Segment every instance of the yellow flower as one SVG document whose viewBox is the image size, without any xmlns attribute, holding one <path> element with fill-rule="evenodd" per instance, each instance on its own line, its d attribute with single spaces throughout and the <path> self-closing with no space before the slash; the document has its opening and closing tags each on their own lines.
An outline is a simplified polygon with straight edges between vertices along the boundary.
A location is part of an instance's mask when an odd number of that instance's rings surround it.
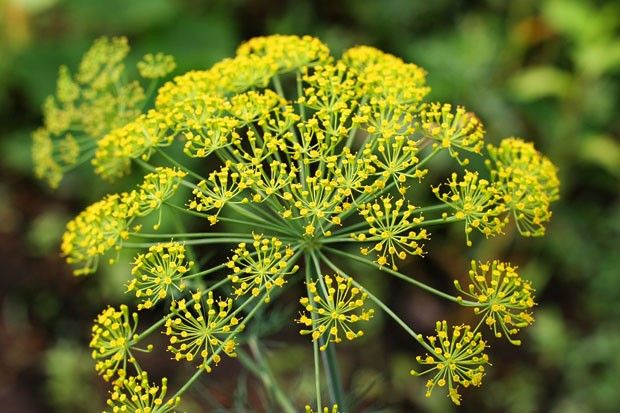
<svg viewBox="0 0 620 413">
<path fill-rule="evenodd" d="M 496 337 L 505 336 L 512 344 L 519 345 L 521 340 L 515 340 L 511 336 L 517 333 L 519 329 L 530 325 L 535 321 L 532 315 L 528 310 L 535 306 L 533 294 L 534 290 L 530 282 L 522 279 L 516 271 L 516 267 L 506 263 L 495 260 L 490 263 L 486 263 L 472 261 L 469 273 L 470 283 L 465 290 L 458 281 L 454 282 L 457 289 L 468 299 L 474 300 L 472 304 L 466 304 L 474 307 L 475 313 L 481 316 L 481 324 L 483 323 L 493 330 Z"/>
<path fill-rule="evenodd" d="M 131 162 L 134 159 L 148 160 L 156 149 L 172 145 L 174 138 L 169 132 L 168 122 L 163 114 L 151 109 L 147 114 L 141 116 L 120 128 L 115 129 L 98 141 L 96 151 L 92 163 L 96 173 L 106 180 L 112 181 L 129 173 Z"/>
<path fill-rule="evenodd" d="M 67 224 L 65 233 L 63 235 L 61 247 L 62 252 L 69 264 L 80 265 L 78 269 L 74 270 L 74 275 L 84 275 L 96 272 L 99 258 L 109 250 L 113 248 L 121 249 L 122 241 L 128 239 L 130 224 L 135 212 L 122 199 L 128 194 L 113 194 L 89 206 L 75 218 Z"/>
<path fill-rule="evenodd" d="M 143 371 L 137 375 L 126 378 L 120 383 L 115 384 L 106 403 L 109 409 L 104 411 L 104 413 L 128 412 L 137 413 L 168 413 L 173 411 L 180 402 L 180 397 L 171 397 L 166 399 L 167 389 L 167 378 L 162 378 L 160 386 L 150 383 L 147 372 Z"/>
<path fill-rule="evenodd" d="M 319 413 L 339 413 L 338 409 L 338 405 L 333 405 L 331 409 L 328 407 L 324 407 L 322 412 L 316 412 Z M 314 410 L 312 410 L 311 406 L 307 405 L 305 407 L 305 413 L 314 413 Z"/>
<path fill-rule="evenodd" d="M 147 174 L 136 192 L 136 198 L 137 208 L 136 215 L 141 216 L 145 216 L 159 209 L 159 218 L 157 222 L 154 226 L 155 230 L 159 228 L 161 220 L 161 207 L 165 201 L 171 198 L 177 191 L 183 179 L 187 174 L 180 170 L 173 168 L 158 167 L 153 173 Z"/>
<path fill-rule="evenodd" d="M 430 397 L 435 387 L 447 387 L 449 397 L 455 405 L 460 405 L 461 398 L 458 387 L 480 386 L 484 375 L 484 365 L 488 364 L 488 357 L 484 352 L 486 345 L 479 332 L 473 332 L 470 326 L 453 326 L 451 334 L 445 321 L 436 322 L 436 335 L 426 337 L 432 351 L 424 357 L 417 356 L 416 361 L 422 365 L 429 366 L 426 370 L 419 372 L 412 369 L 410 373 L 415 376 L 435 374 L 426 384 L 426 396 Z"/>
<path fill-rule="evenodd" d="M 177 67 L 173 56 L 160 53 L 154 54 L 146 54 L 137 65 L 140 76 L 150 79 L 154 79 L 164 77 L 170 73 Z"/>
<path fill-rule="evenodd" d="M 464 220 L 467 246 L 471 246 L 470 233 L 475 229 L 484 234 L 487 238 L 501 234 L 508 219 L 500 217 L 506 212 L 505 206 L 498 202 L 498 191 L 487 179 L 479 179 L 478 172 L 471 172 L 466 170 L 463 178 L 459 180 L 457 174 L 453 173 L 447 185 L 449 191 L 441 192 L 441 185 L 434 187 L 433 191 L 438 198 L 454 210 L 453 216 L 459 220 Z"/>
<path fill-rule="evenodd" d="M 300 331 L 302 335 L 310 334 L 313 341 L 321 340 L 320 350 L 326 350 L 330 343 L 340 343 L 343 337 L 350 341 L 363 336 L 363 330 L 354 330 L 351 326 L 361 321 L 369 321 L 375 310 L 362 308 L 368 295 L 358 287 L 353 286 L 350 278 L 338 275 L 330 276 L 325 274 L 320 281 L 306 284 L 310 296 L 301 298 L 300 301 L 306 312 L 301 313 L 300 318 L 295 321 L 307 328 Z"/>
<path fill-rule="evenodd" d="M 76 74 L 72 75 L 67 66 L 60 66 L 55 95 L 47 97 L 43 107 L 45 128 L 33 134 L 33 155 L 37 176 L 47 180 L 51 187 L 58 186 L 65 172 L 92 158 L 94 148 L 99 140 L 113 130 L 123 126 L 139 116 L 145 98 L 143 89 L 138 82 L 124 80 L 124 60 L 129 50 L 126 38 L 121 37 L 109 39 L 104 37 L 97 40 L 83 57 Z M 45 148 L 39 148 L 45 134 Z"/>
<path fill-rule="evenodd" d="M 218 364 L 221 360 L 220 352 L 223 352 L 230 357 L 236 357 L 235 349 L 237 345 L 233 333 L 244 328 L 232 310 L 233 306 L 233 299 L 214 299 L 212 291 L 208 292 L 205 300 L 200 290 L 192 294 L 193 304 L 189 304 L 183 299 L 172 303 L 171 312 L 175 315 L 165 321 L 165 333 L 169 338 L 170 344 L 167 349 L 174 354 L 175 360 L 179 361 L 184 359 L 190 362 L 199 357 L 201 361 L 198 367 L 211 372 L 211 362 Z"/>
<path fill-rule="evenodd" d="M 159 301 L 167 297 L 170 291 L 174 299 L 175 292 L 182 293 L 187 287 L 183 277 L 188 273 L 195 262 L 186 260 L 185 247 L 182 243 L 174 242 L 153 245 L 146 254 L 137 254 L 131 271 L 133 278 L 127 286 L 127 292 L 135 292 L 135 297 L 142 300 L 137 309 L 149 309 Z"/>
<path fill-rule="evenodd" d="M 276 287 L 282 287 L 286 282 L 286 277 L 295 273 L 299 267 L 291 262 L 293 251 L 290 247 L 286 246 L 276 237 L 267 238 L 254 233 L 252 245 L 254 252 L 250 252 L 246 243 L 240 243 L 234 251 L 234 254 L 227 263 L 228 268 L 234 272 L 227 277 L 235 284 L 234 292 L 237 297 L 249 293 L 253 296 L 258 296 L 262 293 L 266 293 L 265 301 L 269 301 L 270 297 L 269 292 Z"/>
<path fill-rule="evenodd" d="M 424 254 L 423 245 L 419 241 L 428 239 L 429 235 L 425 228 L 417 231 L 413 230 L 421 225 L 425 219 L 420 215 L 416 216 L 414 206 L 405 204 L 404 199 L 398 199 L 394 202 L 392 197 L 383 197 L 373 202 L 360 206 L 360 212 L 369 226 L 368 232 L 351 234 L 352 238 L 360 242 L 369 242 L 374 244 L 373 248 L 361 247 L 362 254 L 366 255 L 373 251 L 377 256 L 376 262 L 381 266 L 385 266 L 389 263 L 393 269 L 397 269 L 396 258 L 403 260 L 408 256 L 416 255 L 420 256 Z"/>
<path fill-rule="evenodd" d="M 462 164 L 468 164 L 468 159 L 460 160 L 460 156 L 459 149 L 475 153 L 480 153 L 484 143 L 483 139 L 485 132 L 482 124 L 474 114 L 466 112 L 465 108 L 458 106 L 454 112 L 450 104 L 431 103 L 423 105 L 419 117 L 420 128 L 424 131 L 425 136 L 436 141 L 434 146 L 448 149 L 451 156 L 457 159 Z"/>
<path fill-rule="evenodd" d="M 135 312 L 130 315 L 127 305 L 121 305 L 119 311 L 111 307 L 107 308 L 98 315 L 92 328 L 92 337 L 89 346 L 93 349 L 91 355 L 96 362 L 95 366 L 98 373 L 101 374 L 106 381 L 110 380 L 115 376 L 122 381 L 127 372 L 127 362 L 134 363 L 135 361 L 131 351 L 137 340 L 136 330 L 138 322 L 138 316 Z M 147 350 L 150 351 L 153 346 L 148 346 Z"/>
<path fill-rule="evenodd" d="M 532 144 L 517 138 L 508 138 L 503 140 L 497 148 L 491 145 L 487 147 L 490 158 L 486 162 L 491 171 L 492 180 L 498 190 L 501 200 L 514 218 L 520 233 L 524 236 L 542 236 L 545 232 L 545 225 L 551 218 L 550 204 L 559 199 L 559 182 L 556 168 L 550 160 L 539 153 Z"/>
</svg>

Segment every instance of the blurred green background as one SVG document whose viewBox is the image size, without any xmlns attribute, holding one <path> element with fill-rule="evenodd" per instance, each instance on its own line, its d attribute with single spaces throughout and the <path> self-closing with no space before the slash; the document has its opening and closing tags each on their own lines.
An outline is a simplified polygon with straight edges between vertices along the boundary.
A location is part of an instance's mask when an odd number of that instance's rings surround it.
<svg viewBox="0 0 620 413">
<path fill-rule="evenodd" d="M 98 412 L 108 391 L 96 376 L 87 350 L 90 322 L 105 304 L 122 300 L 117 281 L 125 276 L 118 265 L 91 279 L 74 279 L 57 252 L 65 221 L 89 203 L 115 188 L 86 173 L 68 178 L 55 192 L 33 178 L 30 157 L 30 132 L 40 124 L 43 98 L 54 91 L 58 67 L 64 62 L 73 68 L 93 40 L 102 35 L 128 35 L 134 62 L 147 52 L 162 51 L 175 55 L 178 65 L 176 73 L 208 67 L 221 58 L 232 55 L 239 42 L 252 36 L 276 33 L 312 34 L 327 42 L 335 55 L 354 44 L 370 44 L 420 65 L 428 71 L 433 99 L 465 105 L 484 121 L 491 143 L 512 134 L 530 140 L 559 166 L 563 198 L 554 208 L 554 218 L 544 239 L 526 239 L 510 236 L 466 250 L 459 231 L 438 236 L 451 242 L 436 242 L 424 267 L 437 274 L 458 274 L 471 256 L 503 256 L 521 265 L 522 274 L 534 280 L 538 296 L 537 322 L 524 333 L 521 349 L 495 341 L 490 351 L 493 364 L 481 389 L 465 392 L 463 412 L 617 412 L 620 401 L 620 127 L 620 2 L 581 0 L 459 1 L 354 0 L 334 1 L 233 0 L 225 1 L 172 0 L 94 1 L 70 0 L 0 0 L 0 389 L 0 410 L 8 412 Z M 455 410 L 443 396 L 424 399 L 422 381 L 407 376 L 418 350 L 391 326 L 378 322 L 376 330 L 342 360 L 348 389 L 359 401 L 358 412 L 447 412 Z M 445 309 L 386 280 L 374 279 L 375 287 L 409 321 L 430 330 L 429 321 L 439 317 L 464 318 L 456 308 Z M 239 411 L 262 411 L 252 403 L 244 402 L 244 389 L 236 373 L 210 390 L 209 398 Z M 285 377 L 303 366 L 303 346 L 297 343 L 270 349 L 275 372 Z M 195 411 L 206 411 L 208 404 L 194 395 Z"/>
</svg>

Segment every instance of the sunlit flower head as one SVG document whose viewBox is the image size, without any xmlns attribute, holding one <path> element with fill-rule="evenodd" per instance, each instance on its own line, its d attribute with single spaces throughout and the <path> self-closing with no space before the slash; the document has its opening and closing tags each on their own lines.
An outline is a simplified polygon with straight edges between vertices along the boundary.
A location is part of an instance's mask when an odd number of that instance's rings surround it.
<svg viewBox="0 0 620 413">
<path fill-rule="evenodd" d="M 160 386 L 150 382 L 147 372 L 143 371 L 135 376 L 128 377 L 121 382 L 115 384 L 106 403 L 107 407 L 104 413 L 118 413 L 122 412 L 133 413 L 168 413 L 172 412 L 180 402 L 180 397 L 170 396 L 166 397 L 168 391 L 167 378 L 162 378 Z"/>
<path fill-rule="evenodd" d="M 366 255 L 372 252 L 377 256 L 376 263 L 382 266 L 388 265 L 397 270 L 396 259 L 403 260 L 409 256 L 420 256 L 424 254 L 422 241 L 428 239 L 429 235 L 426 229 L 415 230 L 425 221 L 422 216 L 415 213 L 415 207 L 411 205 L 406 205 L 403 199 L 394 200 L 390 197 L 384 197 L 360 207 L 360 213 L 368 224 L 369 228 L 367 232 L 352 234 L 353 238 L 360 242 L 373 244 L 373 247 L 361 247 L 361 254 Z"/>
<path fill-rule="evenodd" d="M 211 290 L 205 296 L 200 290 L 192 294 L 192 304 L 184 299 L 172 302 L 171 311 L 175 314 L 165 322 L 165 333 L 169 338 L 168 350 L 173 353 L 176 361 L 185 360 L 191 362 L 197 359 L 201 361 L 198 367 L 210 372 L 212 363 L 217 364 L 221 361 L 221 352 L 230 357 L 236 357 L 235 351 L 237 344 L 232 333 L 236 330 L 241 330 L 243 326 L 233 312 L 233 300 L 229 298 L 225 299 L 215 299 Z"/>
<path fill-rule="evenodd" d="M 525 236 L 542 236 L 545 232 L 545 225 L 551 218 L 550 204 L 559 199 L 559 181 L 557 175 L 557 169 L 550 160 L 539 153 L 532 144 L 517 138 L 508 138 L 503 140 L 497 148 L 489 144 L 487 149 L 491 159 L 486 162 L 491 171 L 493 181 L 500 195 L 502 201 L 513 217 L 520 233 Z"/>
<path fill-rule="evenodd" d="M 290 261 L 294 253 L 292 249 L 275 237 L 267 238 L 259 234 L 254 234 L 250 249 L 248 244 L 242 243 L 234 250 L 234 254 L 227 263 L 227 267 L 233 271 L 228 277 L 234 285 L 234 295 L 239 296 L 247 294 L 254 296 L 265 294 L 265 300 L 270 300 L 269 292 L 276 287 L 281 287 L 287 282 L 286 278 L 296 272 L 299 266 Z"/>
<path fill-rule="evenodd" d="M 454 281 L 456 288 L 463 294 L 466 299 L 472 300 L 475 312 L 482 317 L 481 323 L 486 324 L 494 333 L 496 337 L 505 337 L 512 343 L 518 345 L 521 341 L 512 338 L 519 330 L 532 324 L 535 320 L 529 310 L 535 306 L 533 294 L 534 290 L 530 282 L 522 279 L 516 271 L 517 268 L 506 263 L 495 260 L 491 262 L 480 262 L 472 261 L 469 273 L 470 282 L 466 289 L 462 288 L 458 280 Z"/>
<path fill-rule="evenodd" d="M 507 220 L 504 216 L 506 210 L 504 204 L 498 201 L 498 191 L 488 180 L 479 178 L 478 172 L 465 171 L 464 177 L 460 178 L 454 172 L 446 184 L 434 187 L 433 191 L 438 198 L 452 209 L 454 218 L 465 221 L 465 230 L 467 245 L 471 246 L 470 234 L 474 229 L 479 231 L 488 238 L 502 233 Z"/>
<path fill-rule="evenodd" d="M 295 321 L 305 327 L 299 332 L 303 335 L 310 334 L 313 341 L 320 341 L 320 350 L 326 350 L 329 343 L 340 343 L 342 339 L 353 340 L 363 335 L 363 329 L 355 329 L 358 322 L 371 320 L 374 310 L 363 308 L 368 295 L 357 287 L 352 285 L 352 279 L 338 275 L 324 275 L 320 281 L 307 284 L 309 296 L 301 298 L 300 302 L 306 311 Z"/>
<path fill-rule="evenodd" d="M 133 214 L 129 206 L 122 200 L 122 195 L 113 194 L 89 206 L 74 219 L 68 223 L 62 239 L 61 249 L 66 258 L 68 263 L 80 266 L 73 272 L 77 275 L 83 275 L 93 273 L 97 268 L 100 257 L 112 248 L 119 248 L 123 241 L 129 237 L 129 221 Z"/>
<path fill-rule="evenodd" d="M 450 332 L 446 321 L 438 321 L 436 325 L 436 335 L 426 337 L 432 351 L 424 357 L 416 356 L 417 363 L 428 367 L 423 371 L 410 370 L 413 376 L 420 376 L 428 374 L 433 376 L 426 382 L 426 397 L 430 396 L 436 387 L 447 388 L 448 396 L 455 404 L 460 405 L 461 397 L 458 391 L 459 387 L 480 386 L 484 375 L 484 367 L 488 362 L 488 357 L 484 352 L 486 344 L 479 332 L 472 331 L 471 327 L 466 325 L 453 327 Z"/>
<path fill-rule="evenodd" d="M 151 246 L 146 254 L 138 254 L 135 258 L 131 272 L 133 277 L 127 287 L 127 292 L 134 292 L 136 297 L 142 302 L 138 305 L 138 309 L 149 309 L 161 300 L 169 296 L 174 297 L 184 291 L 187 287 L 185 278 L 195 262 L 187 260 L 185 246 L 180 242 L 170 242 Z"/>
<path fill-rule="evenodd" d="M 116 376 L 122 380 L 127 372 L 127 364 L 135 362 L 132 350 L 138 336 L 136 332 L 138 321 L 138 314 L 129 312 L 127 305 L 121 305 L 118 310 L 112 307 L 108 307 L 98 315 L 92 327 L 92 335 L 90 343 L 92 350 L 91 356 L 96 362 L 95 366 L 98 373 L 107 381 L 109 381 Z M 151 345 L 145 350 L 149 351 L 153 348 Z"/>
</svg>

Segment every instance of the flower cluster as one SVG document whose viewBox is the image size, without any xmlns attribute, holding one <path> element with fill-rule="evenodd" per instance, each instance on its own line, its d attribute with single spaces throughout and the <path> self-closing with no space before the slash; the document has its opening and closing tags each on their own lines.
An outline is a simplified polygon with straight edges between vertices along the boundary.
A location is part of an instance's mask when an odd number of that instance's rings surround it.
<svg viewBox="0 0 620 413">
<path fill-rule="evenodd" d="M 363 330 L 354 330 L 351 325 L 363 321 L 369 321 L 375 310 L 362 308 L 368 295 L 358 288 L 352 285 L 352 279 L 338 275 L 332 276 L 326 275 L 318 282 L 321 286 L 317 287 L 317 282 L 307 283 L 309 297 L 304 297 L 299 300 L 302 305 L 309 314 L 302 313 L 297 322 L 310 329 L 302 329 L 300 334 L 310 334 L 314 341 L 321 340 L 320 350 L 326 350 L 329 343 L 340 343 L 343 336 L 348 340 L 353 340 L 363 335 Z"/>
<path fill-rule="evenodd" d="M 180 180 L 186 173 L 170 168 L 157 168 L 154 173 L 146 175 L 142 184 L 135 190 L 118 194 L 112 194 L 86 208 L 78 216 L 68 223 L 62 239 L 61 250 L 68 263 L 81 266 L 73 272 L 77 275 L 83 275 L 95 273 L 100 257 L 113 248 L 118 250 L 122 249 L 123 241 L 128 239 L 132 231 L 136 232 L 140 230 L 141 225 L 131 225 L 137 217 L 145 217 L 158 209 L 160 213 L 158 224 L 161 219 L 161 207 L 163 202 L 172 197 L 179 187 Z M 154 227 L 158 228 L 159 224 Z"/>
<path fill-rule="evenodd" d="M 481 339 L 481 333 L 472 331 L 470 326 L 454 326 L 450 333 L 446 321 L 437 321 L 435 330 L 437 335 L 427 337 L 430 353 L 424 357 L 418 356 L 416 362 L 429 367 L 421 373 L 411 369 L 411 374 L 417 376 L 428 374 L 435 374 L 432 378 L 427 381 L 426 386 L 427 390 L 426 395 L 430 396 L 436 386 L 447 387 L 449 397 L 455 404 L 460 405 L 461 397 L 458 391 L 459 384 L 464 387 L 475 386 L 480 386 L 484 375 L 484 365 L 488 363 L 488 357 L 484 352 L 486 345 L 485 341 Z"/>
<path fill-rule="evenodd" d="M 227 263 L 227 267 L 234 271 L 228 277 L 234 286 L 234 294 L 239 297 L 248 293 L 255 297 L 265 292 L 265 300 L 269 301 L 269 292 L 275 287 L 282 287 L 286 282 L 285 277 L 292 275 L 298 270 L 299 265 L 291 265 L 290 260 L 294 253 L 290 247 L 284 246 L 282 241 L 275 237 L 265 238 L 259 234 L 253 234 L 254 241 L 251 243 L 254 253 L 249 252 L 246 243 L 242 243 L 234 250 L 234 254 Z"/>
<path fill-rule="evenodd" d="M 184 359 L 191 362 L 198 356 L 203 360 L 199 366 L 209 372 L 211 362 L 218 364 L 221 360 L 219 353 L 223 352 L 230 357 L 236 357 L 235 349 L 237 344 L 232 333 L 235 329 L 243 328 L 232 309 L 233 299 L 224 299 L 214 300 L 212 291 L 208 292 L 204 301 L 202 291 L 197 291 L 192 294 L 193 305 L 183 299 L 173 302 L 171 309 L 173 316 L 165 321 L 165 334 L 169 336 L 170 344 L 167 349 L 174 354 L 176 361 Z"/>
<path fill-rule="evenodd" d="M 446 192 L 441 192 L 441 185 L 434 187 L 433 191 L 437 197 L 454 211 L 454 218 L 464 221 L 467 245 L 471 247 L 470 233 L 475 229 L 484 234 L 487 238 L 501 234 L 508 218 L 501 218 L 506 209 L 504 204 L 497 202 L 498 196 L 498 191 L 488 180 L 479 178 L 479 174 L 475 172 L 465 171 L 463 178 L 459 180 L 457 174 L 453 173 L 446 186 L 448 187 Z M 445 212 L 444 218 L 448 216 Z"/>
<path fill-rule="evenodd" d="M 195 263 L 187 260 L 185 247 L 182 243 L 171 242 L 151 246 L 146 254 L 140 254 L 135 258 L 131 272 L 133 277 L 127 287 L 127 292 L 135 292 L 135 296 L 142 301 L 138 306 L 138 310 L 151 308 L 160 300 L 164 299 L 170 294 L 174 297 L 175 293 L 181 293 L 186 289 L 187 285 L 184 278 Z"/>
<path fill-rule="evenodd" d="M 422 215 L 415 216 L 415 207 L 411 205 L 404 206 L 405 202 L 402 198 L 395 201 L 389 197 L 383 197 L 371 203 L 360 206 L 360 215 L 364 217 L 369 227 L 367 233 L 351 234 L 354 239 L 361 242 L 374 242 L 373 250 L 379 255 L 376 261 L 381 266 L 388 264 L 388 257 L 392 268 L 396 270 L 395 256 L 403 261 L 407 256 L 424 255 L 423 246 L 419 241 L 428 239 L 428 233 L 426 229 L 422 229 L 417 232 L 413 230 L 425 221 Z M 361 254 L 366 255 L 372 250 L 367 247 L 361 247 Z"/>
<path fill-rule="evenodd" d="M 545 225 L 551 218 L 550 204 L 559 199 L 559 182 L 556 168 L 550 160 L 540 154 L 532 144 L 516 138 L 509 138 L 503 140 L 497 148 L 489 144 L 488 150 L 490 158 L 487 162 L 501 199 L 513 216 L 520 233 L 525 236 L 542 236 L 545 232 Z"/>
<path fill-rule="evenodd" d="M 150 108 L 139 83 L 123 81 L 123 61 L 128 51 L 125 39 L 99 40 L 86 55 L 76 77 L 61 69 L 57 94 L 46 104 L 45 127 L 33 134 L 36 173 L 55 186 L 68 168 L 91 159 L 95 173 L 108 182 L 139 173 L 143 180 L 134 190 L 110 195 L 88 207 L 67 225 L 61 250 L 78 275 L 94 273 L 101 258 L 110 251 L 137 249 L 127 287 L 139 311 L 165 311 L 160 320 L 139 333 L 126 308 L 105 310 L 93 327 L 93 355 L 106 379 L 118 376 L 109 404 L 116 411 L 171 411 L 181 394 L 227 355 L 258 371 L 241 346 L 248 334 L 244 327 L 275 301 L 294 295 L 305 273 L 306 295 L 300 300 L 303 310 L 296 322 L 313 341 L 318 411 L 322 411 L 319 350 L 325 351 L 325 371 L 333 372 L 336 344 L 359 338 L 376 310 L 381 309 L 429 353 L 417 361 L 428 369 L 413 375 L 431 374 L 426 395 L 442 387 L 454 403 L 460 404 L 460 387 L 479 386 L 488 360 L 482 326 L 517 343 L 511 336 L 534 320 L 529 311 L 534 304 L 531 284 L 518 276 L 513 266 L 499 261 L 473 265 L 467 289 L 455 284 L 462 296 L 452 296 L 397 270 L 406 262 L 430 253 L 426 244 L 437 225 L 464 225 L 467 244 L 472 246 L 475 230 L 489 239 L 509 231 L 511 219 L 523 236 L 542 236 L 560 189 L 555 166 L 530 144 L 518 138 L 503 139 L 498 146 L 484 144 L 485 129 L 480 119 L 462 107 L 427 101 L 426 71 L 416 65 L 366 45 L 348 49 L 337 59 L 317 38 L 279 35 L 254 38 L 239 46 L 235 55 L 205 70 L 189 71 L 161 85 Z M 416 286 L 456 304 L 472 308 L 482 319 L 475 328 L 437 323 L 436 334 L 425 339 L 360 282 L 348 266 L 352 261 Z M 152 387 L 131 351 L 148 335 L 160 330 L 169 338 L 168 355 L 179 361 L 197 362 L 198 370 L 173 398 L 165 399 L 165 386 Z M 175 68 L 169 55 L 147 55 L 137 66 L 142 76 L 156 81 Z M 432 188 L 425 180 L 440 158 L 451 168 L 447 182 Z M 471 157 L 479 157 L 487 171 L 464 170 Z M 158 213 L 151 232 L 143 228 L 144 218 Z M 334 400 L 329 405 L 347 412 L 346 400 Z"/>
<path fill-rule="evenodd" d="M 150 383 L 147 372 L 143 372 L 122 380 L 122 382 L 115 384 L 106 405 L 111 409 L 103 412 L 106 413 L 129 412 L 138 413 L 167 413 L 172 412 L 180 402 L 180 396 L 173 396 L 166 399 L 167 389 L 167 379 L 163 378 L 160 386 Z"/>
<path fill-rule="evenodd" d="M 532 315 L 529 311 L 535 304 L 533 296 L 533 288 L 530 282 L 522 279 L 516 271 L 516 267 L 506 263 L 495 260 L 491 262 L 479 263 L 472 261 L 469 273 L 470 282 L 466 290 L 462 288 L 458 280 L 454 281 L 456 287 L 464 296 L 474 301 L 469 305 L 474 306 L 475 313 L 482 317 L 482 321 L 492 329 L 496 337 L 504 336 L 513 344 L 520 344 L 520 340 L 515 340 L 511 336 L 517 333 L 519 329 L 532 324 L 534 320 Z"/>
<path fill-rule="evenodd" d="M 36 175 L 45 180 L 53 187 L 58 186 L 66 172 L 91 159 L 99 140 L 111 131 L 121 127 L 139 116 L 148 97 L 138 80 L 126 81 L 124 61 L 130 49 L 125 36 L 111 39 L 105 38 L 98 39 L 83 57 L 76 73 L 72 74 L 66 65 L 60 68 L 55 95 L 47 97 L 43 107 L 44 115 L 44 126 L 33 134 L 32 156 Z M 137 66 L 142 77 L 151 79 L 165 76 L 176 67 L 172 56 L 156 55 L 147 55 Z M 105 167 L 99 166 L 99 171 L 105 174 Z"/>
<path fill-rule="evenodd" d="M 122 305 L 119 310 L 109 307 L 103 311 L 98 315 L 92 328 L 92 337 L 90 343 L 92 349 L 92 357 L 96 362 L 95 366 L 98 373 L 100 373 L 107 382 L 116 376 L 122 380 L 125 376 L 127 371 L 127 363 L 136 363 L 131 351 L 138 338 L 136 333 L 138 318 L 136 313 L 129 314 L 129 310 L 126 305 Z M 148 350 L 153 348 L 149 346 Z"/>
</svg>

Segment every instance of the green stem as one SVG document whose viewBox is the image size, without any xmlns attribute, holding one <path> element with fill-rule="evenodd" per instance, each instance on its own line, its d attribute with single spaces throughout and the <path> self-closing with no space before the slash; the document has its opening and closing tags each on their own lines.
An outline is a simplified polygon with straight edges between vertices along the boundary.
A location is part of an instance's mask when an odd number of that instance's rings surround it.
<svg viewBox="0 0 620 413">
<path fill-rule="evenodd" d="M 253 373 L 261 380 L 267 389 L 271 392 L 273 397 L 281 407 L 285 413 L 296 413 L 296 410 L 291 402 L 277 381 L 268 363 L 262 355 L 260 350 L 258 341 L 255 336 L 251 336 L 248 341 L 248 345 L 258 362 L 254 362 L 242 349 L 236 350 L 240 361 Z"/>
<path fill-rule="evenodd" d="M 366 293 L 371 300 L 395 321 L 410 335 L 425 348 L 430 352 L 434 354 L 434 349 L 429 344 L 425 342 L 421 334 L 419 334 L 414 331 L 384 303 L 360 284 L 353 278 L 349 276 L 326 257 L 322 254 L 320 254 L 322 259 L 328 266 L 341 275 L 351 279 L 353 285 L 359 288 Z"/>
<path fill-rule="evenodd" d="M 188 168 L 181 164 L 161 149 L 157 148 L 157 153 L 159 154 L 175 166 L 191 175 L 200 181 L 206 181 L 206 178 Z"/>
<path fill-rule="evenodd" d="M 343 251 L 329 247 L 325 247 L 326 250 L 332 253 L 370 265 L 384 272 L 394 276 L 408 283 L 416 286 L 440 297 L 459 304 L 465 304 L 469 302 L 436 289 L 426 284 L 399 272 L 378 264 L 371 260 Z M 324 255 L 320 253 L 323 259 L 327 259 Z"/>
<path fill-rule="evenodd" d="M 319 345 L 318 340 L 313 340 L 313 356 L 314 360 L 315 382 L 315 388 L 317 404 L 317 412 L 322 412 L 321 388 L 320 379 Z M 310 257 L 308 254 L 304 254 L 305 261 L 306 279 L 306 285 L 308 286 L 312 281 L 311 268 Z M 308 288 L 308 297 L 312 303 L 313 300 L 313 294 Z M 316 321 L 316 316 L 314 312 L 311 312 L 311 317 L 314 325 Z"/>
<path fill-rule="evenodd" d="M 218 244 L 222 244 L 233 243 L 233 244 L 246 242 L 246 243 L 254 241 L 253 239 L 248 237 L 242 238 L 226 238 L 207 238 L 195 240 L 190 240 L 184 241 L 186 245 L 201 245 Z M 148 243 L 139 243 L 125 242 L 122 247 L 135 248 L 148 248 L 155 245 L 159 244 L 158 242 Z"/>
<path fill-rule="evenodd" d="M 348 410 L 345 402 L 344 393 L 341 376 L 336 357 L 335 351 L 332 346 L 327 346 L 323 359 L 323 363 L 326 369 L 330 394 L 332 401 L 336 404 L 344 411 Z M 314 262 L 315 269 L 319 280 L 327 297 L 327 292 L 321 276 L 320 264 L 316 255 L 313 250 L 311 253 L 311 257 Z"/>
</svg>

